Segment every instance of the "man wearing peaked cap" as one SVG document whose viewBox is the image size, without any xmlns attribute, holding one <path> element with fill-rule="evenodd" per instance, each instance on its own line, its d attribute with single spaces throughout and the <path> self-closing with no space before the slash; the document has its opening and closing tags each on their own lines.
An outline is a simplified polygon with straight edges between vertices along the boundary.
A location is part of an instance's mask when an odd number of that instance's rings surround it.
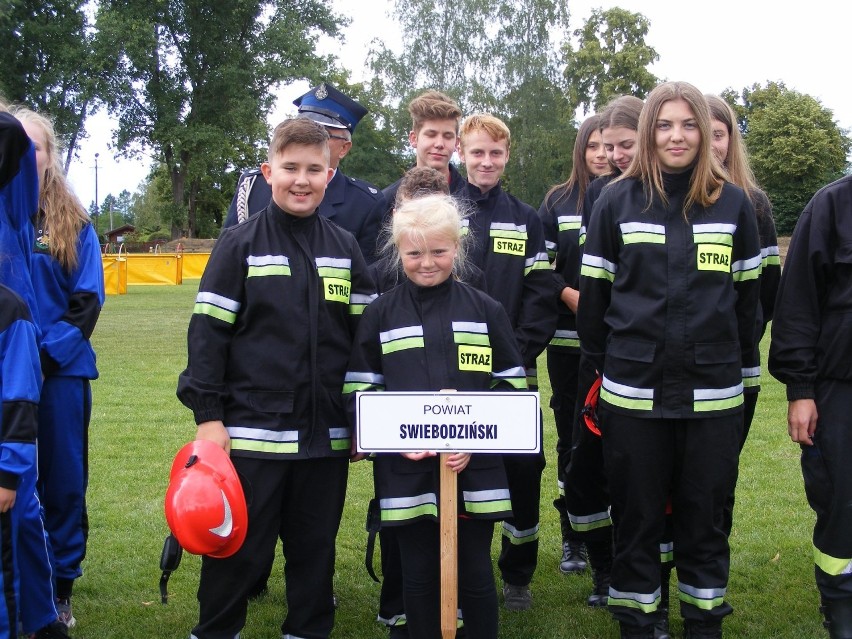
<svg viewBox="0 0 852 639">
<path fill-rule="evenodd" d="M 329 135 L 330 167 L 336 171 L 327 186 L 325 195 L 319 207 L 320 213 L 354 235 L 367 262 L 371 263 L 376 260 L 377 239 L 383 214 L 388 205 L 381 191 L 371 184 L 343 174 L 337 167 L 352 147 L 352 133 L 360 120 L 369 112 L 366 108 L 328 83 L 321 83 L 292 102 L 299 108 L 298 116 L 311 119 L 324 126 Z M 262 176 L 258 167 L 241 174 L 224 226 L 226 228 L 244 221 L 253 214 L 268 207 L 271 197 L 271 189 Z"/>
</svg>

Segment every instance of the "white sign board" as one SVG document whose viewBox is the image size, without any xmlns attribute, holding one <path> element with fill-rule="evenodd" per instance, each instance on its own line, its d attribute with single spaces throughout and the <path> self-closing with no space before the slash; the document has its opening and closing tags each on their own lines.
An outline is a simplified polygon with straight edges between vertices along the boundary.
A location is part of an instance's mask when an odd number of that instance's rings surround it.
<svg viewBox="0 0 852 639">
<path fill-rule="evenodd" d="M 356 427 L 357 451 L 366 453 L 431 451 L 446 452 L 537 453 L 541 448 L 539 394 L 535 392 L 358 392 L 356 400 Z"/>
</svg>

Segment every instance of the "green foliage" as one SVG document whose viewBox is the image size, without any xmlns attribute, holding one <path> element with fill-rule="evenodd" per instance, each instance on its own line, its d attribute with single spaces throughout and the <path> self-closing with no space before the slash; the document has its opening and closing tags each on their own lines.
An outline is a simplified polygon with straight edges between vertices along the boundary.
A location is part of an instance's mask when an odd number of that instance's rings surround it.
<svg viewBox="0 0 852 639">
<path fill-rule="evenodd" d="M 80 637 L 144 639 L 187 636 L 196 619 L 200 558 L 187 554 L 169 582 L 169 605 L 159 604 L 158 561 L 167 529 L 162 508 L 171 462 L 178 449 L 195 436 L 192 415 L 175 397 L 177 377 L 186 364 L 186 330 L 198 286 L 186 280 L 182 286 L 130 286 L 127 296 L 109 296 L 92 337 L 102 377 L 93 383 L 93 413 L 90 433 L 89 550 L 84 565 L 85 575 L 75 583 L 74 607 Z M 733 533 L 731 572 L 727 598 L 737 612 L 725 620 L 725 635 L 742 639 L 796 639 L 825 636 L 818 611 L 819 597 L 814 584 L 811 539 L 813 516 L 803 494 L 798 447 L 790 443 L 784 424 L 786 407 L 783 387 L 765 374 L 755 420 L 741 459 Z M 539 363 L 547 461 L 542 488 L 539 565 L 533 582 L 534 606 L 528 613 L 500 612 L 500 637 L 537 639 L 618 637 L 617 626 L 606 611 L 586 607 L 585 599 L 591 590 L 590 574 L 566 577 L 556 569 L 561 552 L 558 516 L 551 504 L 556 495 L 555 432 L 544 356 Z M 333 635 L 336 639 L 377 639 L 388 634 L 375 620 L 380 586 L 371 581 L 364 570 L 364 515 L 373 490 L 370 463 L 351 464 L 347 497 L 338 539 L 335 589 L 340 599 Z M 286 608 L 279 550 L 267 596 L 249 604 L 245 637 L 277 637 Z M 677 606 L 671 612 L 674 636 L 683 636 Z M 498 555 L 500 533 L 496 533 L 493 557 Z"/>
<path fill-rule="evenodd" d="M 613 98 L 622 95 L 633 95 L 643 99 L 658 82 L 657 78 L 646 68 L 660 58 L 655 49 L 645 43 L 650 23 L 644 15 L 615 7 L 607 10 L 594 9 L 582 29 L 574 30 L 574 34 L 579 40 L 576 50 L 569 42 L 564 45 L 566 68 L 564 73 L 568 86 L 568 97 L 572 110 L 582 106 L 584 114 L 598 111 Z"/>
<path fill-rule="evenodd" d="M 103 54 L 112 61 L 108 99 L 110 111 L 118 117 L 117 147 L 128 156 L 138 155 L 143 149 L 153 149 L 159 162 L 166 167 L 171 184 L 173 208 L 169 213 L 174 238 L 184 229 L 193 237 L 204 224 L 201 217 L 217 218 L 217 207 L 199 209 L 202 193 L 212 187 L 204 181 L 210 176 L 222 176 L 233 167 L 257 165 L 267 137 L 266 115 L 272 104 L 274 91 L 280 83 L 309 76 L 326 68 L 328 61 L 314 53 L 319 34 L 337 35 L 341 23 L 320 0 L 223 0 L 214 4 L 203 0 L 128 0 L 100 5 L 96 23 L 102 36 Z"/>
<path fill-rule="evenodd" d="M 738 97 L 730 88 L 723 95 L 735 108 L 749 153 L 752 168 L 759 183 L 771 200 L 779 234 L 790 234 L 801 212 L 814 193 L 823 186 L 841 177 L 848 169 L 847 157 L 852 147 L 852 141 L 834 120 L 832 112 L 813 97 L 788 88 L 783 83 L 769 82 L 766 87 L 757 84 L 743 90 Z"/>
<path fill-rule="evenodd" d="M 0 59 L 4 60 L 0 68 L 0 95 L 10 101 L 26 105 L 52 118 L 58 135 L 67 151 L 65 166 L 67 170 L 78 142 L 85 134 L 84 122 L 95 106 L 100 84 L 100 65 L 95 56 L 93 47 L 94 37 L 91 33 L 86 15 L 86 2 L 82 0 L 0 0 Z"/>
</svg>

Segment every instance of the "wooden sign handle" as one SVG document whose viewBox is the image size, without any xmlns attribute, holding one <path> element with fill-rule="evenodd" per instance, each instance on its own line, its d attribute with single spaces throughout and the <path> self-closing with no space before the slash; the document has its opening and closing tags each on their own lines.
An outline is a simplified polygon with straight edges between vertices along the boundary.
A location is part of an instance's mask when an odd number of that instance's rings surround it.
<svg viewBox="0 0 852 639">
<path fill-rule="evenodd" d="M 447 464 L 448 453 L 440 453 L 440 502 L 439 511 L 440 533 L 441 591 L 441 627 L 442 639 L 452 639 L 456 636 L 458 608 L 458 569 L 457 489 L 457 474 Z"/>
</svg>

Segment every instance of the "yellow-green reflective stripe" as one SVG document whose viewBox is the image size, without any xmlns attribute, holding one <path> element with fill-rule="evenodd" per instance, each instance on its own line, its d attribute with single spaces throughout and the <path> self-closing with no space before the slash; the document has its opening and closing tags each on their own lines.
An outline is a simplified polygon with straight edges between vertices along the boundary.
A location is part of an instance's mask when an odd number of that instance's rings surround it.
<svg viewBox="0 0 852 639">
<path fill-rule="evenodd" d="M 648 595 L 637 593 L 632 593 L 620 592 L 609 588 L 608 605 L 615 605 L 640 610 L 646 613 L 653 613 L 658 609 L 661 599 L 659 588 L 655 593 Z"/>
<path fill-rule="evenodd" d="M 554 337 L 550 342 L 551 346 L 563 347 L 574 348 L 580 348 L 580 343 L 579 339 L 575 338 L 558 338 Z"/>
<path fill-rule="evenodd" d="M 324 278 L 328 277 L 347 280 L 347 281 L 351 280 L 351 273 L 349 269 L 332 267 L 317 267 L 317 273 Z"/>
<path fill-rule="evenodd" d="M 528 386 L 525 378 L 509 377 L 496 377 L 492 379 L 490 387 L 494 388 L 501 382 L 505 382 L 509 384 L 513 387 L 519 390 L 526 390 Z"/>
<path fill-rule="evenodd" d="M 779 255 L 770 255 L 762 259 L 762 263 L 763 267 L 770 265 L 776 266 L 780 266 L 781 263 Z"/>
<path fill-rule="evenodd" d="M 384 521 L 401 521 L 427 515 L 437 517 L 438 513 L 438 509 L 436 504 L 427 504 L 429 503 L 410 508 L 398 509 L 381 509 L 381 519 Z"/>
<path fill-rule="evenodd" d="M 830 575 L 835 576 L 843 574 L 852 567 L 852 558 L 837 558 L 822 552 L 814 545 L 813 550 L 814 562 L 822 571 Z"/>
<path fill-rule="evenodd" d="M 298 453 L 299 449 L 298 442 L 271 442 L 256 440 L 248 440 L 231 438 L 231 450 L 237 450 L 281 454 L 289 454 Z"/>
<path fill-rule="evenodd" d="M 538 540 L 540 529 L 538 525 L 533 528 L 520 531 L 513 526 L 504 521 L 502 527 L 502 534 L 514 545 L 520 545 L 533 542 Z"/>
<path fill-rule="evenodd" d="M 236 313 L 228 311 L 212 304 L 202 303 L 196 303 L 193 310 L 194 314 L 204 314 L 213 317 L 229 324 L 233 324 L 236 319 Z"/>
<path fill-rule="evenodd" d="M 752 280 L 756 280 L 760 276 L 761 270 L 760 268 L 755 268 L 750 270 L 744 271 L 735 271 L 733 274 L 733 279 L 735 282 L 739 282 Z"/>
<path fill-rule="evenodd" d="M 579 516 L 572 516 L 569 512 L 569 521 L 572 529 L 579 532 L 583 532 L 612 526 L 612 520 L 608 513 L 603 513 L 595 515 L 581 517 Z"/>
<path fill-rule="evenodd" d="M 365 304 L 349 304 L 349 315 L 362 315 L 367 305 Z"/>
<path fill-rule="evenodd" d="M 733 236 L 727 233 L 694 233 L 694 244 L 702 243 L 717 244 L 729 246 L 733 246 Z"/>
<path fill-rule="evenodd" d="M 387 354 L 403 350 L 415 348 L 424 348 L 424 341 L 423 337 L 411 337 L 409 338 L 400 339 L 392 342 L 382 344 L 382 353 Z"/>
<path fill-rule="evenodd" d="M 568 231 L 579 230 L 581 227 L 581 223 L 578 221 L 574 222 L 565 222 L 559 223 L 558 228 L 560 232 L 564 231 Z"/>
<path fill-rule="evenodd" d="M 588 266 L 584 264 L 581 268 L 581 275 L 597 279 L 603 279 L 612 282 L 614 281 L 614 274 L 604 268 Z"/>
<path fill-rule="evenodd" d="M 652 410 L 653 406 L 653 399 L 632 399 L 616 395 L 607 390 L 602 387 L 600 391 L 600 399 L 612 405 L 634 410 Z"/>
<path fill-rule="evenodd" d="M 724 602 L 724 596 L 720 596 L 709 599 L 702 599 L 679 590 L 678 595 L 680 600 L 693 605 L 700 609 L 706 610 L 710 610 L 723 604 Z"/>
<path fill-rule="evenodd" d="M 280 265 L 272 264 L 274 265 L 256 266 L 249 266 L 247 276 L 248 277 L 280 276 L 290 276 L 291 272 L 290 267 L 286 265 Z"/>
<path fill-rule="evenodd" d="M 660 244 L 665 244 L 666 240 L 665 236 L 653 233 L 643 232 L 635 232 L 633 233 L 629 233 L 622 236 L 623 243 L 626 245 L 631 244 L 643 243 Z"/>
<path fill-rule="evenodd" d="M 487 334 L 467 333 L 462 333 L 458 332 L 454 334 L 454 342 L 457 344 L 462 344 L 479 345 L 490 346 L 489 336 Z"/>
<path fill-rule="evenodd" d="M 331 450 L 349 450 L 351 447 L 351 438 L 344 439 L 331 439 Z"/>
<path fill-rule="evenodd" d="M 465 510 L 470 513 L 479 514 L 506 512 L 511 510 L 511 500 L 507 499 L 508 500 L 489 501 L 485 502 L 465 501 Z"/>
<path fill-rule="evenodd" d="M 380 390 L 384 388 L 384 386 L 365 382 L 348 382 L 344 384 L 343 391 L 344 394 L 349 394 L 360 391 L 367 391 Z"/>
<path fill-rule="evenodd" d="M 737 396 L 729 398 L 714 400 L 709 400 L 695 401 L 692 409 L 696 412 L 704 412 L 729 409 L 743 404 L 744 399 L 742 394 L 737 395 Z"/>
</svg>

